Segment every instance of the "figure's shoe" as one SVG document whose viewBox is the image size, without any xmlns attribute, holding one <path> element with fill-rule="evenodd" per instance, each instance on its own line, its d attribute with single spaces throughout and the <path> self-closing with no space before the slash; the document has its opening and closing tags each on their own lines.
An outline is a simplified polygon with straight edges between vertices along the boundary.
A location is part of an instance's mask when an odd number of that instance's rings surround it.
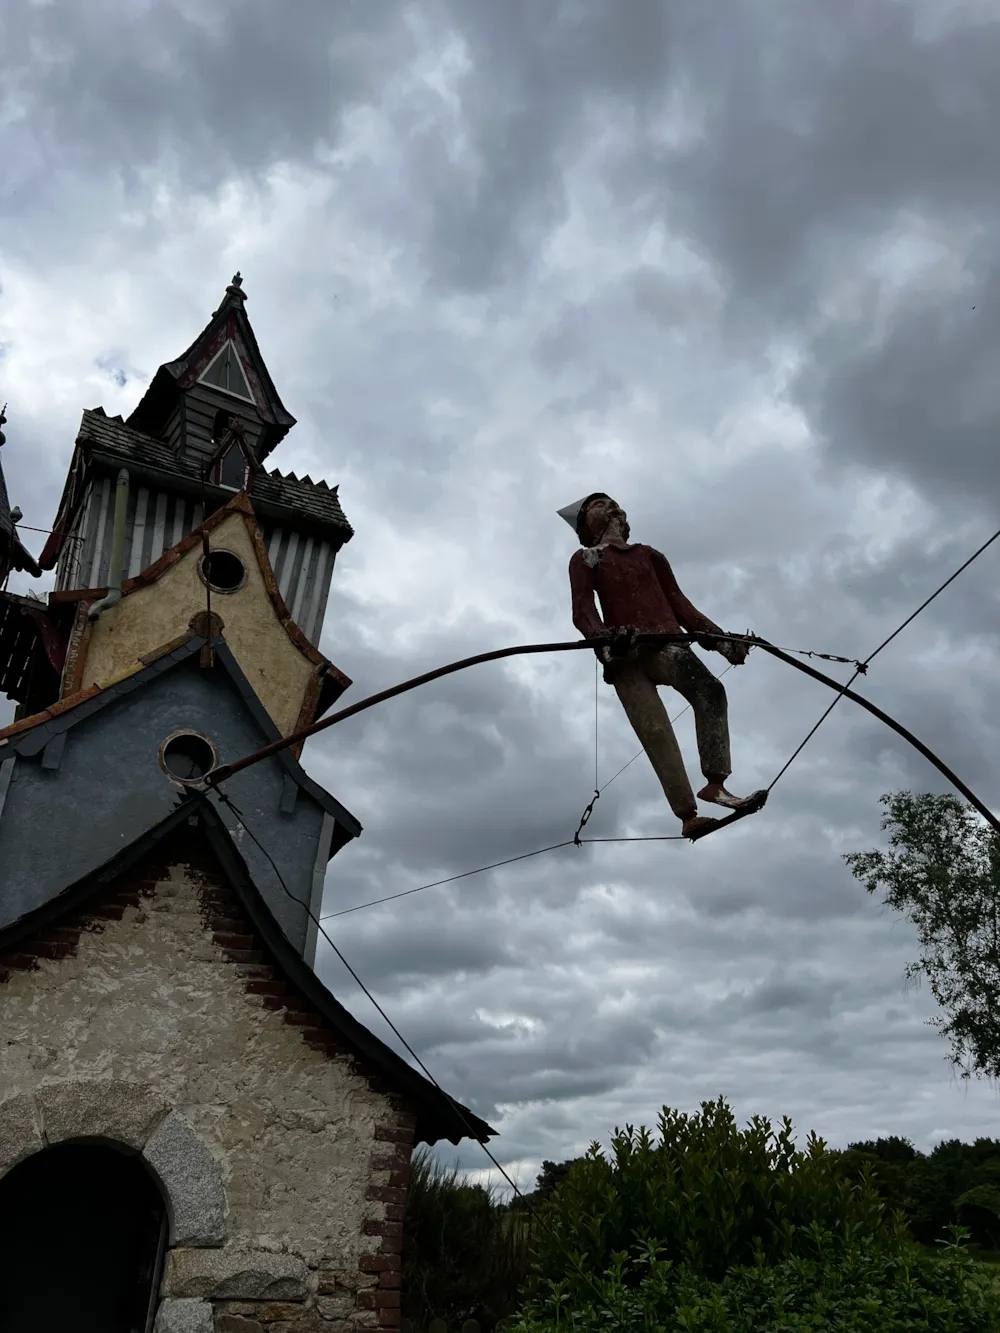
<svg viewBox="0 0 1000 1333">
<path fill-rule="evenodd" d="M 695 816 L 683 821 L 681 833 L 685 837 L 690 837 L 697 832 L 701 832 L 709 826 L 714 827 L 718 821 L 708 817 Z"/>
<path fill-rule="evenodd" d="M 747 797 L 738 797 L 727 791 L 722 783 L 708 783 L 698 794 L 698 799 L 718 805 L 731 810 L 739 810 L 755 804 L 760 798 L 759 791 Z"/>
</svg>

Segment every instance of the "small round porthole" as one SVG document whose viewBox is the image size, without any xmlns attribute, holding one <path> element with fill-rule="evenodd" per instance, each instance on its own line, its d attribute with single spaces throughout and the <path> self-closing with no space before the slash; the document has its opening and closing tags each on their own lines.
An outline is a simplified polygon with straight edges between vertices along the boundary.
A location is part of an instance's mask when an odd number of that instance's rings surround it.
<svg viewBox="0 0 1000 1333">
<path fill-rule="evenodd" d="M 247 571 L 243 561 L 233 552 L 223 549 L 213 549 L 199 561 L 199 572 L 203 582 L 207 583 L 211 590 L 220 593 L 232 593 L 243 587 L 247 576 Z"/>
<path fill-rule="evenodd" d="M 180 731 L 167 738 L 160 747 L 159 756 L 160 766 L 169 778 L 177 782 L 188 785 L 202 782 L 208 773 L 218 766 L 219 758 L 215 745 L 206 737 L 193 731 Z"/>
</svg>

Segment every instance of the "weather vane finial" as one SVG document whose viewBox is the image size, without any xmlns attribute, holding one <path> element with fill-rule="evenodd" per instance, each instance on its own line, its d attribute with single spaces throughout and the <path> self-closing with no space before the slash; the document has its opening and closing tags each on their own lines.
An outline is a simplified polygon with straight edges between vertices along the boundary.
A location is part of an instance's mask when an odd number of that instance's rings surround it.
<svg viewBox="0 0 1000 1333">
<path fill-rule="evenodd" d="M 6 418 L 5 411 L 7 404 L 6 401 L 1 409 L 0 407 L 0 447 L 5 443 L 5 435 L 2 429 L 2 425 L 6 423 Z"/>
</svg>

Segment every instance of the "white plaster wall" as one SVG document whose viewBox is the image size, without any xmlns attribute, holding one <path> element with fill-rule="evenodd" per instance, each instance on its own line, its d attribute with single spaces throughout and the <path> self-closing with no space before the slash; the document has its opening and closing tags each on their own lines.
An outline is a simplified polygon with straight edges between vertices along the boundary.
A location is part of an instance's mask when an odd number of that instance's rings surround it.
<svg viewBox="0 0 1000 1333">
<path fill-rule="evenodd" d="M 195 872 L 175 866 L 140 908 L 126 908 L 124 919 L 81 934 L 76 956 L 56 961 L 39 960 L 38 971 L 14 972 L 0 988 L 0 1100 L 68 1080 L 114 1079 L 148 1085 L 186 1117 L 220 1164 L 229 1203 L 228 1244 L 298 1253 L 310 1267 L 354 1269 L 371 1240 L 361 1236 L 363 1220 L 384 1216 L 383 1205 L 365 1200 L 368 1185 L 382 1183 L 383 1173 L 372 1171 L 375 1126 L 394 1118 L 387 1097 L 373 1092 L 349 1062 L 309 1048 L 294 1029 L 245 990 L 246 979 L 213 943 L 202 916 Z"/>
</svg>

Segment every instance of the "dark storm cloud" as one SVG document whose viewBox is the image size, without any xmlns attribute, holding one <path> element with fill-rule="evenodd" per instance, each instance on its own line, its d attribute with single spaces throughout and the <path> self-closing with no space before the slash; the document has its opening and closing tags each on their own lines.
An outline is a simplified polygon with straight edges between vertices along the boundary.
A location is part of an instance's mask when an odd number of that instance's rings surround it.
<svg viewBox="0 0 1000 1333">
<path fill-rule="evenodd" d="M 23 395 L 3 459 L 13 498 L 42 525 L 53 515 L 81 406 L 128 412 L 156 365 L 187 345 L 241 265 L 264 354 L 297 425 L 273 463 L 335 482 L 358 534 L 338 558 L 322 647 L 356 681 L 345 703 L 457 657 L 504 644 L 572 637 L 566 571 L 573 537 L 553 511 L 589 489 L 612 489 L 627 506 L 635 538 L 664 548 L 691 598 L 717 621 L 793 646 L 865 656 L 985 537 L 993 491 L 989 431 L 994 415 L 997 24 L 919 30 L 914 7 L 865 0 L 795 5 L 428 0 L 421 4 L 148 6 L 124 12 L 62 1 L 6 19 L 3 142 L 8 223 L 0 256 L 0 369 Z M 940 1122 L 979 1127 L 995 1110 L 985 1099 L 953 1104 L 927 995 L 901 995 L 913 938 L 854 882 L 839 857 L 878 841 L 879 793 L 895 786 L 942 789 L 933 769 L 844 701 L 775 788 L 764 813 L 694 847 L 668 842 L 571 847 L 328 922 L 332 936 L 445 1087 L 503 1125 L 504 1160 L 565 1157 L 618 1124 L 725 1092 L 743 1115 L 788 1112 L 843 1142 L 884 1130 L 926 1140 Z M 331 863 L 326 913 L 571 838 L 595 784 L 593 657 L 570 655 L 473 669 L 361 715 L 309 743 L 306 766 L 362 819 L 366 832 Z M 942 596 L 857 682 L 988 795 L 994 785 L 995 550 Z M 727 677 L 737 789 L 768 784 L 833 695 L 759 652 Z M 603 792 L 586 831 L 596 837 L 658 837 L 677 828 L 643 757 Z M 599 686 L 596 760 L 603 783 L 637 748 L 611 690 Z M 338 962 L 321 951 L 321 974 L 374 1031 L 386 1029 Z M 677 725 L 694 776 L 691 715 Z"/>
<path fill-rule="evenodd" d="M 452 21 L 466 39 L 472 63 L 465 108 L 479 168 L 472 202 L 459 183 L 438 206 L 434 258 L 440 280 L 478 285 L 498 280 L 504 256 L 532 251 L 523 238 L 526 218 L 550 221 L 560 202 L 555 157 L 576 150 L 590 106 L 632 117 L 628 147 L 610 155 L 606 170 L 619 198 L 650 221 L 680 225 L 720 271 L 737 324 L 751 320 L 758 345 L 769 326 L 809 330 L 828 284 L 861 262 L 860 244 L 920 220 L 955 230 L 962 252 L 912 261 L 924 270 L 885 318 L 877 308 L 878 285 L 872 282 L 860 313 L 815 336 L 794 392 L 835 457 L 907 475 L 936 498 L 941 489 L 978 495 L 983 479 L 997 480 L 995 439 L 1000 395 L 993 370 L 1000 352 L 1000 249 L 993 228 L 980 225 L 1000 204 L 1000 25 L 984 21 L 933 31 L 918 7 L 888 3 L 804 4 L 778 15 L 753 7 L 639 3 L 620 9 L 597 3 L 543 9 L 527 4 L 451 6 Z M 649 133 L 654 112 L 663 113 L 676 93 L 687 94 L 699 132 L 677 148 L 658 145 Z M 936 266 L 949 259 L 964 275 L 959 289 L 936 290 Z M 639 304 L 657 305 L 654 283 Z M 512 183 L 509 163 L 515 156 L 521 167 Z"/>
<path fill-rule="evenodd" d="M 398 7 L 383 0 L 349 1 L 332 6 L 313 0 L 295 5 L 294 16 L 261 0 L 239 3 L 219 0 L 203 5 L 102 2 L 85 6 L 63 3 L 10 6 L 0 24 L 0 42 L 5 54 L 4 104 L 7 109 L 5 191 L 53 199 L 61 170 L 101 177 L 114 172 L 133 182 L 146 169 L 174 166 L 191 188 L 210 188 L 231 172 L 256 174 L 283 155 L 307 156 L 318 143 L 336 138 L 339 116 L 345 107 L 370 95 L 408 48 L 408 30 L 398 22 Z"/>
</svg>

